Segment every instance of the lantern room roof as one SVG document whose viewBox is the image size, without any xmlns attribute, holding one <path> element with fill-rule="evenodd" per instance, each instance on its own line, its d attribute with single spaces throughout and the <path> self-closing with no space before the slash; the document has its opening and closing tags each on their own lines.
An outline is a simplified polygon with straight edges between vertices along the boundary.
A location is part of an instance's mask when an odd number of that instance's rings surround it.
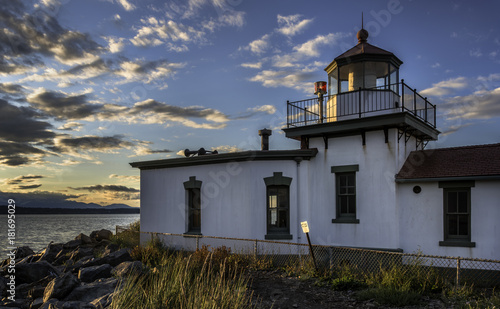
<svg viewBox="0 0 500 309">
<path fill-rule="evenodd" d="M 352 63 L 364 61 L 369 61 L 388 62 L 392 64 L 398 68 L 403 62 L 397 57 L 392 53 L 383 49 L 368 43 L 367 40 L 368 34 L 365 29 L 361 29 L 358 33 L 358 44 L 342 54 L 336 57 L 324 70 L 329 73 L 337 67 Z"/>
</svg>

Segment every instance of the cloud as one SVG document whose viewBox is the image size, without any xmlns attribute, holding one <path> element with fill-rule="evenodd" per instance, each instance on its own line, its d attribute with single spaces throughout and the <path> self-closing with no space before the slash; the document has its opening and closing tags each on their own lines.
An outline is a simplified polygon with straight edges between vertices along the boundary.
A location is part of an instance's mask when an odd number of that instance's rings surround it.
<svg viewBox="0 0 500 309">
<path fill-rule="evenodd" d="M 433 84 L 433 87 L 422 90 L 419 94 L 426 96 L 443 96 L 449 94 L 454 90 L 463 89 L 469 85 L 467 79 L 464 77 L 458 77 L 450 79 Z"/>
<path fill-rule="evenodd" d="M 269 34 L 265 34 L 267 35 L 263 35 L 260 39 L 255 40 L 251 42 L 246 46 L 244 47 L 240 47 L 239 51 L 240 50 L 244 50 L 252 52 L 254 54 L 260 55 L 266 51 L 270 48 L 270 41 L 271 35 Z"/>
<path fill-rule="evenodd" d="M 255 63 L 242 63 L 241 66 L 246 68 L 261 69 L 262 67 L 262 62 L 257 62 Z"/>
<path fill-rule="evenodd" d="M 483 55 L 480 48 L 475 48 L 471 50 L 470 49 L 469 53 L 471 57 L 479 58 L 480 57 Z"/>
<path fill-rule="evenodd" d="M 220 153 L 231 153 L 243 151 L 244 150 L 236 146 L 226 145 L 221 145 L 216 147 L 211 147 L 211 151 L 217 150 L 219 154 Z M 184 156 L 184 153 L 181 154 Z"/>
<path fill-rule="evenodd" d="M 108 48 L 111 53 L 117 53 L 123 51 L 123 50 L 125 46 L 125 42 L 124 44 L 125 39 L 124 38 L 108 37 L 104 37 L 104 38 L 108 43 Z"/>
<path fill-rule="evenodd" d="M 41 115 L 34 109 L 26 107 L 20 107 L 10 104 L 7 100 L 0 99 L 0 140 L 15 142 L 20 142 L 24 143 L 29 142 L 41 142 L 49 140 L 55 137 L 55 133 L 49 130 L 53 127 L 50 123 L 38 120 Z"/>
<path fill-rule="evenodd" d="M 260 106 L 257 106 L 252 108 L 248 108 L 247 111 L 237 116 L 232 118 L 233 119 L 246 119 L 254 116 L 260 114 L 273 114 L 277 111 L 276 110 L 275 106 L 271 105 L 264 105 Z"/>
<path fill-rule="evenodd" d="M 264 70 L 260 72 L 256 75 L 250 79 L 250 81 L 259 82 L 265 87 L 272 87 L 270 88 L 283 87 L 292 88 L 297 90 L 306 91 L 304 92 L 310 91 L 311 85 L 311 81 L 315 75 L 315 71 L 309 68 L 305 68 L 301 71 L 297 70 Z"/>
<path fill-rule="evenodd" d="M 198 106 L 183 107 L 175 106 L 149 99 L 141 102 L 135 103 L 133 107 L 127 112 L 127 116 L 130 121 L 135 121 L 145 123 L 159 123 L 157 124 L 179 123 L 185 126 L 193 128 L 218 129 L 225 127 L 225 123 L 229 120 L 228 116 L 217 110 Z M 206 123 L 199 123 L 192 120 L 193 119 L 203 119 Z"/>
<path fill-rule="evenodd" d="M 2 4 L 2 14 L 0 14 L 0 72 L 13 74 L 25 72 L 37 66 L 43 66 L 42 57 L 51 57 L 64 64 L 70 64 L 87 62 L 103 51 L 101 46 L 84 33 L 63 28 L 54 17 L 50 15 L 44 10 L 39 8 L 34 11 L 24 6 L 22 1 L 6 1 L 10 3 L 5 6 L 6 0 Z"/>
<path fill-rule="evenodd" d="M 306 28 L 312 23 L 313 19 L 301 19 L 301 14 L 292 15 L 286 16 L 278 15 L 277 18 L 280 28 L 277 29 L 278 32 L 286 36 L 293 36 L 301 32 Z"/>
<path fill-rule="evenodd" d="M 136 9 L 135 5 L 131 4 L 129 1 L 125 0 L 116 0 L 116 2 L 120 4 L 126 11 L 132 11 Z"/>
<path fill-rule="evenodd" d="M 71 95 L 61 92 L 55 92 L 50 90 L 46 90 L 42 88 L 27 97 L 27 101 L 34 107 L 42 111 L 47 115 L 59 119 L 83 119 L 93 115 L 103 107 L 99 104 L 92 104 L 88 103 L 88 98 L 86 94 L 76 95 Z"/>
<path fill-rule="evenodd" d="M 186 26 L 180 23 L 170 20 L 167 21 L 153 17 L 150 17 L 146 19 L 141 19 L 142 26 L 137 30 L 137 34 L 130 40 L 133 45 L 142 47 L 157 46 L 173 42 L 192 43 L 201 43 L 205 41 L 205 33 L 190 26 Z"/>
<path fill-rule="evenodd" d="M 9 83 L 0 83 L 0 93 L 9 94 L 15 94 L 13 95 L 23 94 L 24 92 L 24 87 L 21 85 Z"/>
<path fill-rule="evenodd" d="M 436 64 L 431 65 L 431 68 L 438 68 L 442 65 L 438 62 L 434 63 Z"/>
<path fill-rule="evenodd" d="M 24 183 L 30 183 L 35 181 L 36 180 L 41 179 L 46 177 L 42 175 L 36 175 L 28 174 L 30 175 L 23 176 L 19 176 L 11 179 L 7 179 L 5 182 L 5 184 L 10 185 L 16 185 Z"/>
<path fill-rule="evenodd" d="M 80 130 L 83 126 L 83 124 L 76 122 L 68 122 L 63 125 L 57 128 L 58 130 L 71 131 L 80 131 Z"/>
<path fill-rule="evenodd" d="M 149 61 L 137 60 L 135 61 L 125 61 L 120 64 L 120 68 L 113 73 L 124 78 L 125 78 L 125 82 L 138 81 L 142 81 L 146 83 L 150 83 L 154 81 L 173 76 L 175 74 L 176 70 L 185 66 L 185 63 L 171 63 L 165 60 Z"/>
<path fill-rule="evenodd" d="M 106 191 L 115 192 L 139 192 L 140 190 L 133 188 L 120 185 L 92 185 L 94 186 L 76 187 L 68 187 L 69 189 L 76 190 L 85 190 L 91 192 L 102 192 Z"/>
<path fill-rule="evenodd" d="M 492 90 L 481 90 L 477 91 L 472 94 L 464 96 L 458 96 L 447 99 L 444 104 L 440 104 L 440 108 L 444 109 L 447 115 L 447 118 L 452 120 L 460 118 L 461 119 L 487 119 L 496 117 L 500 117 L 500 93 L 500 87 Z"/>
<path fill-rule="evenodd" d="M 133 181 L 135 182 L 140 181 L 140 176 L 130 176 L 124 175 L 110 174 L 109 177 L 111 179 L 117 179 L 127 181 Z"/>
<path fill-rule="evenodd" d="M 112 152 L 118 149 L 129 148 L 135 145 L 134 142 L 126 141 L 122 135 L 104 136 L 86 135 L 88 136 L 76 137 L 58 137 L 54 139 L 54 146 L 49 148 L 53 151 L 63 153 L 77 153 L 82 151 L 85 152 Z"/>
</svg>

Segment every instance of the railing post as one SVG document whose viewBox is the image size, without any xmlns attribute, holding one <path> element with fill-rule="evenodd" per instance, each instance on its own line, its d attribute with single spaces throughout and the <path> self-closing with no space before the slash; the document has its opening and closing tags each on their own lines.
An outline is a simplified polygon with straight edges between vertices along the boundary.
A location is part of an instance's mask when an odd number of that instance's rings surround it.
<svg viewBox="0 0 500 309">
<path fill-rule="evenodd" d="M 427 97 L 424 98 L 425 102 L 425 115 L 424 119 L 425 117 L 425 122 L 429 122 L 426 120 L 428 119 L 427 115 L 428 111 L 427 105 L 428 105 Z"/>
<path fill-rule="evenodd" d="M 417 88 L 413 89 L 414 94 L 412 95 L 414 95 L 413 110 L 415 116 L 417 113 L 417 89 L 415 89 Z"/>
<path fill-rule="evenodd" d="M 287 101 L 287 128 L 291 127 L 290 126 L 290 103 L 288 99 Z"/>
<path fill-rule="evenodd" d="M 307 125 L 307 107 L 304 107 L 304 125 Z"/>
<path fill-rule="evenodd" d="M 433 126 L 436 127 L 436 107 L 434 104 L 433 109 L 434 117 L 434 121 Z"/>
<path fill-rule="evenodd" d="M 404 88 L 405 84 L 404 83 L 404 79 L 402 79 L 401 82 L 402 91 L 401 92 L 402 110 L 403 112 L 405 107 L 404 100 L 405 96 L 404 95 Z"/>
<path fill-rule="evenodd" d="M 459 288 L 460 284 L 460 257 L 461 256 L 457 257 L 457 263 L 456 280 L 456 287 Z"/>
<path fill-rule="evenodd" d="M 359 105 L 358 109 L 359 107 L 358 113 L 359 111 L 359 118 L 363 117 L 362 116 L 361 109 L 362 104 L 361 103 L 361 88 L 360 86 L 358 91 L 359 91 L 358 97 Z"/>
</svg>

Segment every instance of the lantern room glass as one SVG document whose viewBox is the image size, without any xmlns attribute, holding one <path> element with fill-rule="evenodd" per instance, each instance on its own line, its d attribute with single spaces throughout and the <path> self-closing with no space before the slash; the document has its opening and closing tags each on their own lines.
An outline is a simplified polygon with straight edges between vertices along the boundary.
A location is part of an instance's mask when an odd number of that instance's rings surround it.
<svg viewBox="0 0 500 309">
<path fill-rule="evenodd" d="M 399 71 L 397 67 L 388 62 L 372 61 L 363 61 L 361 62 L 351 63 L 334 69 L 329 75 L 329 94 L 335 94 L 344 92 L 355 91 L 360 89 L 369 89 L 373 88 L 384 89 L 389 89 L 398 94 L 398 89 L 397 85 L 399 78 Z"/>
</svg>

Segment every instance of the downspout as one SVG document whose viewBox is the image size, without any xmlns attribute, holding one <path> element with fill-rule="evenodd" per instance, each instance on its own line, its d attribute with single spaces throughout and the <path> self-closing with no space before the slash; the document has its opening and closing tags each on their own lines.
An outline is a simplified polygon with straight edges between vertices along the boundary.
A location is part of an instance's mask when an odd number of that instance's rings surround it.
<svg viewBox="0 0 500 309">
<path fill-rule="evenodd" d="M 296 163 L 296 177 L 297 183 L 296 187 L 297 187 L 296 193 L 296 197 L 297 217 L 297 223 L 296 225 L 297 229 L 296 233 L 297 237 L 297 242 L 301 244 L 300 238 L 301 240 L 301 226 L 300 221 L 301 223 L 300 212 L 300 180 L 299 175 L 300 162 L 304 159 L 301 157 L 296 157 L 294 159 Z"/>
</svg>

